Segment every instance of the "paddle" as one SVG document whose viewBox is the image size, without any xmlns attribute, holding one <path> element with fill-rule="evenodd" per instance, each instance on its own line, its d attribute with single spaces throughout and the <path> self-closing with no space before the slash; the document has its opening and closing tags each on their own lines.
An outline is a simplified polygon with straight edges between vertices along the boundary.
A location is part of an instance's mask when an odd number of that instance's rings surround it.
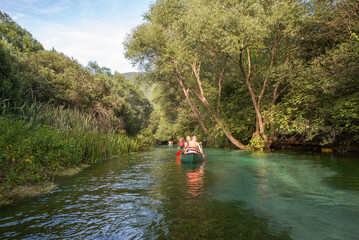
<svg viewBox="0 0 359 240">
<path fill-rule="evenodd" d="M 198 147 L 199 146 L 200 153 L 201 153 L 203 158 L 208 155 L 203 154 L 203 152 L 202 148 L 203 150 L 202 143 L 203 142 L 199 143 Z"/>
<path fill-rule="evenodd" d="M 179 156 L 181 155 L 182 150 L 181 150 L 177 152 L 176 155 Z"/>
</svg>

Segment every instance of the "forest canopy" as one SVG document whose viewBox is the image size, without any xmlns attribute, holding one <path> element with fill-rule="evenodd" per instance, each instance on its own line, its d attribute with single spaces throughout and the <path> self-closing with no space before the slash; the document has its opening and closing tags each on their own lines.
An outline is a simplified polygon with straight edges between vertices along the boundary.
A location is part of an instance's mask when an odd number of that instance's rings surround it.
<svg viewBox="0 0 359 240">
<path fill-rule="evenodd" d="M 144 14 L 144 22 L 133 29 L 125 41 L 126 57 L 145 72 L 130 80 L 119 73 L 112 73 L 109 68 L 99 66 L 95 60 L 82 67 L 76 60 L 54 50 L 47 51 L 29 32 L 22 28 L 5 13 L 1 13 L 0 68 L 0 93 L 3 105 L 16 107 L 35 102 L 48 103 L 70 109 L 76 109 L 96 117 L 103 131 L 109 130 L 133 136 L 146 132 L 147 136 L 153 135 L 160 140 L 175 140 L 186 135 L 198 135 L 207 146 L 236 147 L 243 149 L 259 149 L 291 145 L 308 146 L 328 146 L 340 151 L 358 150 L 359 134 L 359 99 L 358 95 L 359 63 L 359 2 L 350 0 L 342 1 L 325 1 L 321 0 L 303 1 L 288 0 L 278 1 L 160 0 L 153 3 L 148 12 Z"/>
<path fill-rule="evenodd" d="M 251 0 L 242 1 L 222 0 L 160 0 L 155 2 L 144 16 L 144 23 L 136 27 L 128 37 L 125 43 L 127 58 L 147 72 L 147 81 L 155 82 L 154 100 L 157 104 L 155 113 L 159 122 L 157 136 L 162 137 L 168 136 L 175 137 L 195 133 L 210 143 L 221 146 L 235 146 L 242 149 L 259 149 L 292 144 L 298 145 L 329 146 L 341 151 L 357 149 L 359 138 L 359 3 L 352 0 L 337 1 L 317 0 L 307 1 L 285 0 L 278 1 L 266 0 L 261 1 Z"/>
</svg>

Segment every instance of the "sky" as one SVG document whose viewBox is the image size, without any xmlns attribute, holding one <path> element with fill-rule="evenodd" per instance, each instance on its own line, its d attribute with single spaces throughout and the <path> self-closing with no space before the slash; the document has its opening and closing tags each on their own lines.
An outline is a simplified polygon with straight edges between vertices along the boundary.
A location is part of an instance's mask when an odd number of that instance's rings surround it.
<svg viewBox="0 0 359 240">
<path fill-rule="evenodd" d="M 44 0 L 0 0 L 0 10 L 6 13 L 23 28 L 30 32 L 35 39 L 42 43 L 46 50 L 54 49 L 76 59 L 81 64 L 86 66 L 89 61 L 95 61 L 102 67 L 107 67 L 114 71 L 122 73 L 138 71 L 137 67 L 132 66 L 131 62 L 125 59 L 123 42 L 132 29 L 143 22 L 143 14 L 149 10 L 150 5 L 155 0 Z"/>
</svg>

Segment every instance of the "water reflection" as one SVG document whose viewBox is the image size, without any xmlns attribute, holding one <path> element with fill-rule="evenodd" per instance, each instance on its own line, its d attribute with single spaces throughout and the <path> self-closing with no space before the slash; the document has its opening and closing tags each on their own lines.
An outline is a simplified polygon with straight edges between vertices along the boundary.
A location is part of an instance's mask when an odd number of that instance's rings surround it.
<svg viewBox="0 0 359 240">
<path fill-rule="evenodd" d="M 271 228 L 274 232 L 279 229 L 290 231 L 292 239 L 357 239 L 357 226 L 359 226 L 359 192 L 345 190 L 350 188 L 355 189 L 354 182 L 359 180 L 358 175 L 352 174 L 358 170 L 358 164 L 350 163 L 351 168 L 356 170 L 346 171 L 344 173 L 355 179 L 350 185 L 337 176 L 343 175 L 336 166 L 331 166 L 328 157 L 301 154 L 273 153 L 253 153 L 249 152 L 229 153 L 223 152 L 223 156 L 219 158 L 206 169 L 218 177 L 216 184 L 207 191 L 217 199 L 223 201 L 232 201 L 236 200 L 245 202 L 250 209 L 255 209 L 260 216 L 264 216 L 270 219 Z M 328 179 L 336 179 L 336 184 L 329 185 Z M 347 187 L 341 187 L 342 183 Z M 343 162 L 338 163 L 342 166 Z"/>
<path fill-rule="evenodd" d="M 359 224 L 359 165 L 349 161 L 345 167 L 341 162 L 334 166 L 328 158 L 319 159 L 291 154 L 267 153 L 256 153 L 215 149 L 208 150 L 208 161 L 200 164 L 181 164 L 180 159 L 174 159 L 177 149 L 163 148 L 148 152 L 126 156 L 90 167 L 80 174 L 58 180 L 59 188 L 49 194 L 26 200 L 0 210 L 0 239 L 169 239 L 324 239 L 357 239 L 357 231 Z"/>
<path fill-rule="evenodd" d="M 199 167 L 195 166 L 191 166 L 195 168 L 193 169 L 188 169 L 187 172 L 187 183 L 186 185 L 188 189 L 186 198 L 197 197 L 203 193 L 204 189 L 204 174 L 205 170 L 204 166 L 206 162 L 204 161 Z"/>
<path fill-rule="evenodd" d="M 254 169 L 256 173 L 256 181 L 258 184 L 257 189 L 258 195 L 264 198 L 268 197 L 268 192 L 267 183 L 269 180 L 267 175 L 268 173 L 267 165 L 265 159 L 259 159 L 258 162 L 258 164 Z"/>
<path fill-rule="evenodd" d="M 208 161 L 204 161 L 200 163 L 181 163 L 180 157 L 176 156 L 176 163 L 185 171 L 186 175 L 186 185 L 187 189 L 186 194 L 187 192 L 186 198 L 192 198 L 200 196 L 204 191 L 205 166 L 206 162 Z"/>
<path fill-rule="evenodd" d="M 157 225 L 156 235 L 155 239 L 257 239 L 289 239 L 288 233 L 283 231 L 275 234 L 268 231 L 268 219 L 256 216 L 256 212 L 245 207 L 245 203 L 241 201 L 236 201 L 226 202 L 213 199 L 213 196 L 208 195 L 208 190 L 217 180 L 217 176 L 213 175 L 207 168 L 213 163 L 214 158 L 208 162 L 191 164 L 185 163 L 181 164 L 180 159 L 172 159 L 175 164 L 176 173 L 170 171 L 171 167 L 168 162 L 163 167 L 162 171 L 158 171 L 160 178 L 166 177 L 166 180 L 161 183 L 156 190 L 161 192 L 162 197 L 169 200 L 164 202 L 158 210 L 163 217 L 163 222 L 168 224 L 161 227 Z M 152 232 L 152 229 L 147 230 Z"/>
</svg>

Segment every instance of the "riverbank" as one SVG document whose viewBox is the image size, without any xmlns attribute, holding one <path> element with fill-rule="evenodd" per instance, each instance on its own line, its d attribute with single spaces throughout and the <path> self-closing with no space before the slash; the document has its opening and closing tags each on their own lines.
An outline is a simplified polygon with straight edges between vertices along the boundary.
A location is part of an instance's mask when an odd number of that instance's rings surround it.
<svg viewBox="0 0 359 240">
<path fill-rule="evenodd" d="M 54 184 L 51 180 L 51 182 L 45 182 L 38 184 L 32 184 L 17 186 L 10 190 L 4 192 L 0 194 L 0 207 L 13 203 L 15 201 L 23 199 L 23 198 L 32 197 L 39 195 L 48 193 L 56 189 L 58 185 Z M 91 165 L 86 164 L 82 164 L 81 166 L 72 167 L 58 172 L 55 177 L 66 176 L 70 176 L 74 175 L 78 173 L 84 169 L 90 166 Z"/>
<path fill-rule="evenodd" d="M 323 145 L 318 139 L 310 141 L 305 141 L 302 139 L 298 140 L 288 139 L 283 136 L 278 136 L 277 141 L 274 141 L 269 150 L 285 150 L 300 151 L 298 152 L 305 151 L 315 152 L 332 153 L 330 152 L 343 154 L 350 153 L 359 153 L 359 146 L 352 142 L 342 142 L 337 144 Z M 204 141 L 204 147 L 214 148 L 235 149 L 239 149 L 228 141 L 224 142 L 222 138 L 222 142 L 215 143 L 211 141 Z M 261 149 L 255 148 L 248 143 L 246 150 L 259 150 Z"/>
<path fill-rule="evenodd" d="M 12 116 L 2 116 L 0 120 L 0 200 L 1 204 L 7 204 L 20 197 L 38 195 L 53 190 L 54 186 L 51 183 L 54 178 L 58 176 L 75 174 L 87 166 L 124 153 L 138 151 L 140 148 L 140 144 L 136 139 L 113 133 L 105 133 L 98 131 L 81 131 L 76 128 L 63 130 L 55 127 L 42 124 L 33 124 Z"/>
</svg>

